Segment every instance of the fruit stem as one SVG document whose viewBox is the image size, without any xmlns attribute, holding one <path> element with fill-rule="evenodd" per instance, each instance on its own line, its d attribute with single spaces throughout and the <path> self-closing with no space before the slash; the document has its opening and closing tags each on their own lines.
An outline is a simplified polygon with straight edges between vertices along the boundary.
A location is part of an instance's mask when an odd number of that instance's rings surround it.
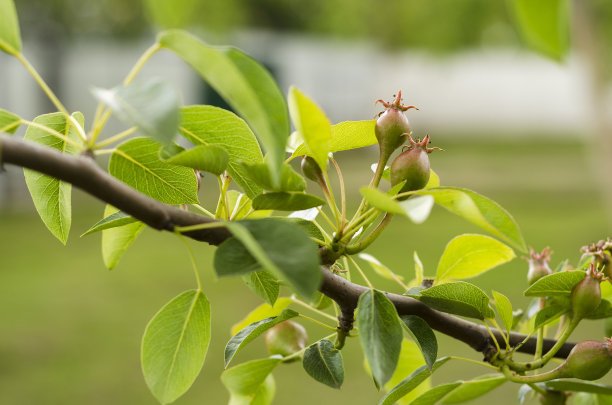
<svg viewBox="0 0 612 405">
<path fill-rule="evenodd" d="M 390 213 L 386 213 L 382 220 L 374 230 L 364 239 L 362 241 L 346 247 L 345 252 L 350 255 L 355 254 L 360 252 L 369 246 L 375 240 L 388 224 L 394 215 Z"/>
<path fill-rule="evenodd" d="M 538 329 L 536 348 L 534 355 L 534 360 L 536 360 L 541 357 L 542 357 L 543 345 L 543 340 L 545 335 L 545 331 L 546 325 L 545 325 Z M 540 297 L 542 298 L 539 298 L 539 309 L 541 310 L 545 307 L 546 300 L 544 297 Z"/>
<path fill-rule="evenodd" d="M 345 186 L 342 173 L 338 164 L 334 158 L 330 158 L 330 159 L 336 170 L 339 181 L 341 198 L 341 220 L 339 228 L 339 233 L 341 233 L 344 228 L 346 224 L 346 199 Z"/>
<path fill-rule="evenodd" d="M 501 369 L 502 373 L 511 381 L 519 383 L 528 384 L 532 384 L 536 383 L 549 381 L 555 379 L 561 378 L 565 378 L 569 377 L 568 372 L 564 366 L 565 363 L 554 369 L 544 373 L 536 375 L 528 376 L 524 376 L 516 374 L 510 371 L 509 366 L 502 366 Z"/>
<path fill-rule="evenodd" d="M 374 289 L 374 287 L 367 277 L 364 272 L 358 264 L 353 258 L 352 256 L 346 256 L 349 260 L 355 267 L 358 271 L 370 289 Z"/>
</svg>

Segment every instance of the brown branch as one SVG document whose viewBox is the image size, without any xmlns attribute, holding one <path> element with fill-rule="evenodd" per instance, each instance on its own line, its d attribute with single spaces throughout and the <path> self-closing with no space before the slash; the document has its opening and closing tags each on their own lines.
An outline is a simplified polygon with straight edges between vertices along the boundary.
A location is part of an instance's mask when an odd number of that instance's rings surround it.
<svg viewBox="0 0 612 405">
<path fill-rule="evenodd" d="M 102 201 L 112 205 L 157 230 L 173 231 L 175 227 L 186 226 L 214 222 L 214 220 L 163 204 L 131 188 L 102 170 L 90 157 L 65 155 L 53 149 L 0 134 L 0 164 L 10 164 L 34 170 L 70 183 Z M 464 342 L 474 349 L 487 355 L 493 346 L 487 330 L 481 325 L 444 313 L 432 309 L 419 301 L 406 296 L 386 293 L 388 298 L 392 301 L 400 315 L 416 315 L 422 318 L 435 330 Z M 339 304 L 344 314 L 352 313 L 356 307 L 360 295 L 367 291 L 366 287 L 352 283 L 323 268 L 323 280 L 319 290 Z M 220 227 L 189 232 L 184 235 L 216 246 L 231 236 L 226 228 Z M 527 353 L 535 353 L 536 339 L 531 336 L 519 351 Z M 322 264 L 330 264 L 335 256 L 323 248 L 320 252 Z M 566 343 L 555 357 L 566 358 L 575 343 Z M 510 342 L 513 346 L 523 341 L 527 336 L 511 332 Z M 555 341 L 547 338 L 544 342 L 544 350 L 552 347 Z M 501 331 L 493 330 L 498 340 L 502 341 Z"/>
</svg>

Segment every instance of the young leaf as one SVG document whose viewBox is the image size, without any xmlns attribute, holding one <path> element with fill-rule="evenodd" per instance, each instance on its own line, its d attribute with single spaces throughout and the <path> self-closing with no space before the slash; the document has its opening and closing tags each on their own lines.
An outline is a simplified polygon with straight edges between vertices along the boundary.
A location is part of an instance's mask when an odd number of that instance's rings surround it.
<svg viewBox="0 0 612 405">
<path fill-rule="evenodd" d="M 214 263 L 215 270 L 220 277 L 242 274 L 254 270 L 253 259 L 263 268 L 269 271 L 277 277 L 288 282 L 294 290 L 306 297 L 311 297 L 318 288 L 321 277 L 317 247 L 303 231 L 296 225 L 284 220 L 266 218 L 262 219 L 226 223 L 235 238 L 222 243 L 215 252 Z"/>
<path fill-rule="evenodd" d="M 205 359 L 210 339 L 211 326 L 210 321 L 210 309 L 209 302 L 201 290 L 190 290 L 179 295 L 163 307 L 152 319 L 146 327 L 142 343 L 141 357 L 143 373 L 148 386 L 157 399 L 163 404 L 171 403 L 187 391 L 194 381 L 201 369 Z"/>
<path fill-rule="evenodd" d="M 289 91 L 288 102 L 290 115 L 297 130 L 309 152 L 308 154 L 315 160 L 324 173 L 326 170 L 329 149 L 329 144 L 332 137 L 332 131 L 330 122 L 322 110 L 310 99 L 296 88 L 292 86 Z"/>
<path fill-rule="evenodd" d="M 462 381 L 462 384 L 445 397 L 442 402 L 444 404 L 452 404 L 470 401 L 484 395 L 506 382 L 507 380 L 505 376 L 498 374 L 491 374 L 489 375 L 484 375 L 468 381 Z"/>
<path fill-rule="evenodd" d="M 565 313 L 569 312 L 570 308 L 565 306 L 557 305 L 551 305 L 545 307 L 539 311 L 536 315 L 534 322 L 533 330 L 536 331 L 541 327 L 552 322 L 557 319 Z"/>
<path fill-rule="evenodd" d="M 548 275 L 539 279 L 526 290 L 524 292 L 524 296 L 532 296 L 541 297 L 563 295 L 569 295 L 574 286 L 585 278 L 586 274 L 584 271 L 576 270 L 565 271 Z"/>
<path fill-rule="evenodd" d="M 400 205 L 403 209 L 406 216 L 413 222 L 417 224 L 423 224 L 429 216 L 434 204 L 434 200 L 432 196 L 427 195 L 425 196 L 416 196 L 412 198 L 399 202 Z"/>
<path fill-rule="evenodd" d="M 327 339 L 323 339 L 308 347 L 305 352 L 302 363 L 303 367 L 308 374 L 315 380 L 331 387 L 339 389 L 342 385 L 344 378 L 344 371 L 343 360 L 341 352 L 335 348 L 333 343 Z"/>
<path fill-rule="evenodd" d="M 335 152 L 354 149 L 369 146 L 377 143 L 374 131 L 376 120 L 369 120 L 367 121 L 349 121 L 341 122 L 332 126 L 332 137 L 329 146 L 329 152 Z M 293 153 L 292 157 L 309 155 L 308 149 L 305 144 L 300 144 Z"/>
<path fill-rule="evenodd" d="M 265 270 L 251 272 L 243 276 L 243 280 L 249 288 L 270 305 L 273 306 L 279 296 L 280 288 L 278 280 Z"/>
<path fill-rule="evenodd" d="M 20 117 L 10 112 L 0 108 L 0 133 L 4 132 L 5 133 L 14 134 L 20 125 L 21 125 L 22 121 Z M 4 0 L 0 0 L 0 4 L 1 2 Z M 0 26 L 0 30 L 2 29 Z"/>
<path fill-rule="evenodd" d="M 64 244 L 67 240 L 71 224 L 71 184 L 43 174 L 24 168 L 25 181 L 37 211 L 42 220 L 51 233 Z M 79 152 L 73 145 L 59 138 L 53 134 L 36 127 L 29 126 L 26 131 L 24 139 L 33 142 L 46 146 L 71 155 L 75 155 Z M 60 113 L 52 113 L 39 116 L 34 119 L 35 123 L 46 127 L 76 142 L 81 142 L 74 128 L 67 121 L 64 115 Z M 83 117 L 81 113 L 76 113 L 72 116 L 83 126 Z"/>
<path fill-rule="evenodd" d="M 357 255 L 361 259 L 369 263 L 376 273 L 385 278 L 390 280 L 394 280 L 396 278 L 403 280 L 403 276 L 397 275 L 393 276 L 393 274 L 390 269 L 383 264 L 377 259 L 373 256 L 369 254 L 365 253 L 361 253 Z"/>
<path fill-rule="evenodd" d="M 97 99 L 107 105 L 122 122 L 129 126 L 137 126 L 143 134 L 165 144 L 170 144 L 177 133 L 180 119 L 179 110 L 179 95 L 175 88 L 169 83 L 157 78 L 153 78 L 145 81 L 136 81 L 126 86 L 122 86 L 111 89 L 94 88 L 92 92 Z"/>
<path fill-rule="evenodd" d="M 228 390 L 233 394 L 244 395 L 251 395 L 257 392 L 265 381 L 268 376 L 281 361 L 281 358 L 267 358 L 263 359 L 255 360 L 240 364 L 224 371 L 221 376 L 221 380 Z"/>
<path fill-rule="evenodd" d="M 245 118 L 260 140 L 268 154 L 268 162 L 274 186 L 280 184 L 280 169 L 284 160 L 285 146 L 290 130 L 287 107 L 283 95 L 269 72 L 259 63 L 236 48 L 211 46 L 182 31 L 173 30 L 160 33 L 158 37 L 158 44 L 174 52 L 203 77 L 225 100 L 232 108 Z"/>
<path fill-rule="evenodd" d="M 516 257 L 514 251 L 510 248 L 502 243 L 492 238 L 486 236 L 473 234 L 464 234 L 456 237 L 449 242 L 444 251 L 441 257 L 438 265 L 436 278 L 437 282 L 449 279 L 460 279 L 471 278 L 509 261 Z"/>
<path fill-rule="evenodd" d="M 504 295 L 494 290 L 493 289 L 492 293 L 498 313 L 506 330 L 508 333 L 511 331 L 513 323 L 513 317 L 512 306 L 510 300 Z"/>
<path fill-rule="evenodd" d="M 504 209 L 493 201 L 472 191 L 465 189 L 449 187 L 439 187 L 420 190 L 418 194 L 431 195 L 434 197 L 436 203 L 453 213 L 473 223 L 514 246 L 522 252 L 527 252 L 525 243 L 517 224 L 512 216 Z"/>
<path fill-rule="evenodd" d="M 265 163 L 251 164 L 243 163 L 243 166 L 250 180 L 259 186 L 266 190 L 281 192 L 284 191 L 304 191 L 306 187 L 305 180 L 287 164 L 285 162 L 281 167 L 280 182 L 277 187 L 273 182 L 269 168 Z"/>
<path fill-rule="evenodd" d="M 188 140 L 195 145 L 218 145 L 228 152 L 228 162 L 227 171 L 235 182 L 242 188 L 249 198 L 253 198 L 262 192 L 261 187 L 252 182 L 241 162 L 250 164 L 263 163 L 263 157 L 257 140 L 248 125 L 240 118 L 231 112 L 217 107 L 203 105 L 185 106 L 181 110 L 181 117 L 180 132 Z"/>
<path fill-rule="evenodd" d="M 592 312 L 584 316 L 585 319 L 603 319 L 607 318 L 612 317 L 612 304 L 607 299 L 602 299 L 598 307 Z"/>
<path fill-rule="evenodd" d="M 577 392 L 585 392 L 602 395 L 612 395 L 612 386 L 605 385 L 591 382 L 583 381 L 553 380 L 543 383 L 545 384 L 546 388 L 554 390 L 559 390 Z"/>
<path fill-rule="evenodd" d="M 409 404 L 414 405 L 433 405 L 437 403 L 448 394 L 451 393 L 463 383 L 459 381 L 459 382 L 448 383 L 439 385 L 432 388 L 419 396 L 413 401 Z"/>
<path fill-rule="evenodd" d="M 430 177 L 428 182 L 425 187 L 425 189 L 439 187 L 440 185 L 440 179 L 436 172 L 431 169 L 430 170 Z"/>
<path fill-rule="evenodd" d="M 443 357 L 436 361 L 431 369 L 424 365 L 416 370 L 403 380 L 391 390 L 389 392 L 381 401 L 378 405 L 391 405 L 412 391 L 424 381 L 431 376 L 431 374 L 451 358 Z"/>
<path fill-rule="evenodd" d="M 188 167 L 198 170 L 218 175 L 222 174 L 227 169 L 229 158 L 227 152 L 221 147 L 217 145 L 199 145 L 187 150 L 182 150 L 178 153 L 171 156 L 163 156 L 165 162 L 171 164 Z"/>
<path fill-rule="evenodd" d="M 475 285 L 466 282 L 458 281 L 437 285 L 427 289 L 422 290 L 417 294 L 406 294 L 417 299 L 435 309 L 444 312 L 457 315 L 475 318 L 483 320 L 486 318 L 492 318 L 496 315 L 489 306 L 489 299 L 485 293 Z"/>
<path fill-rule="evenodd" d="M 436 338 L 434 333 L 427 323 L 422 319 L 414 315 L 401 315 L 400 318 L 406 331 L 410 334 L 413 340 L 419 347 L 426 363 L 429 368 L 431 369 L 436 360 L 438 347 Z"/>
<path fill-rule="evenodd" d="M 159 157 L 160 144 L 148 138 L 134 138 L 123 143 L 116 148 L 109 161 L 109 173 L 130 186 L 143 193 L 166 204 L 191 204 L 198 203 L 197 192 L 197 179 L 192 169 L 162 162 Z"/>
<path fill-rule="evenodd" d="M 391 377 L 398 363 L 402 339 L 402 328 L 394 306 L 382 292 L 375 290 L 369 290 L 360 296 L 358 303 L 356 319 L 362 348 L 371 370 L 374 381 L 377 387 L 382 387 Z"/>
<path fill-rule="evenodd" d="M 17 55 L 21 50 L 21 39 L 18 19 L 13 0 L 0 0 L 0 50 L 12 55 Z"/>
<path fill-rule="evenodd" d="M 138 222 L 136 219 L 121 211 L 117 211 L 105 217 L 92 226 L 91 228 L 81 235 L 81 237 L 97 232 L 107 229 L 109 229 Z"/>
<path fill-rule="evenodd" d="M 254 199 L 252 207 L 256 210 L 269 210 L 290 211 L 303 210 L 324 205 L 326 202 L 320 198 L 314 195 L 296 192 L 274 192 L 261 194 Z"/>
<path fill-rule="evenodd" d="M 399 203 L 386 194 L 374 188 L 370 187 L 360 187 L 360 192 L 368 203 L 375 208 L 383 212 L 386 212 L 394 214 L 400 214 L 404 215 L 405 211 Z"/>
<path fill-rule="evenodd" d="M 293 302 L 290 298 L 279 298 L 273 306 L 264 303 L 254 309 L 243 319 L 239 322 L 233 325 L 231 329 L 231 334 L 234 335 L 252 323 L 268 318 L 277 316 Z"/>
<path fill-rule="evenodd" d="M 253 323 L 241 330 L 230 339 L 226 345 L 224 353 L 225 363 L 226 368 L 233 358 L 241 349 L 243 347 L 269 329 L 280 323 L 299 315 L 297 312 L 290 309 L 285 309 L 277 316 L 264 319 Z"/>
<path fill-rule="evenodd" d="M 141 222 L 135 220 L 135 222 L 115 227 L 102 230 L 102 254 L 105 265 L 109 270 L 113 269 L 127 249 L 131 245 L 135 239 L 146 226 Z M 117 213 L 117 209 L 109 205 L 106 205 L 103 217 L 108 218 Z"/>
<path fill-rule="evenodd" d="M 551 0 L 541 1 L 519 0 L 512 1 L 516 19 L 522 35 L 528 44 L 535 50 L 556 60 L 562 60 L 568 52 L 569 46 L 569 25 L 570 21 L 569 2 L 565 0 Z"/>
<path fill-rule="evenodd" d="M 253 394 L 245 396 L 232 393 L 230 393 L 230 401 L 228 405 L 271 405 L 275 395 L 276 387 L 273 375 L 269 374 L 264 381 L 264 382 Z"/>
</svg>

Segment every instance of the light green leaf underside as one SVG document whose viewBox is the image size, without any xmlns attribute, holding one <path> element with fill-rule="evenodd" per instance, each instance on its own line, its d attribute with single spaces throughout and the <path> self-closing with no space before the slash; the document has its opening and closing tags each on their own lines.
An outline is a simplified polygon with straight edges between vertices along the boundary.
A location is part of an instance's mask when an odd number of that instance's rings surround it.
<svg viewBox="0 0 612 405">
<path fill-rule="evenodd" d="M 141 355 L 143 373 L 147 384 L 154 395 L 164 405 L 172 402 L 182 395 L 192 384 L 202 368 L 210 341 L 211 324 L 209 303 L 202 291 L 192 290 L 183 293 L 176 297 L 163 307 L 152 319 L 147 326 L 143 337 Z"/>
<path fill-rule="evenodd" d="M 379 190 L 372 187 L 360 187 L 360 192 L 367 202 L 373 207 L 383 212 L 386 212 L 394 214 L 405 214 L 404 210 L 400 204 L 385 193 Z"/>
<path fill-rule="evenodd" d="M 221 380 L 230 393 L 241 395 L 253 395 L 262 386 L 268 376 L 281 361 L 281 358 L 266 358 L 242 363 L 229 369 L 225 370 L 221 376 Z"/>
<path fill-rule="evenodd" d="M 458 281 L 436 285 L 430 288 L 420 291 L 419 294 L 407 294 L 442 312 L 484 320 L 486 318 L 493 318 L 495 315 L 493 311 L 489 306 L 489 299 L 485 293 L 475 285 L 466 282 Z"/>
<path fill-rule="evenodd" d="M 390 269 L 379 261 L 378 259 L 371 255 L 366 253 L 359 253 L 358 256 L 361 259 L 369 263 L 376 273 L 382 277 L 390 280 L 394 280 L 396 278 L 403 280 L 403 277 L 400 275 L 394 275 Z"/>
<path fill-rule="evenodd" d="M 106 216 L 91 227 L 91 228 L 81 235 L 81 237 L 97 232 L 113 228 L 138 222 L 136 219 L 121 211 L 118 211 Z"/>
<path fill-rule="evenodd" d="M 439 262 L 436 275 L 436 281 L 438 282 L 449 279 L 462 279 L 474 277 L 511 260 L 516 257 L 514 251 L 510 248 L 497 240 L 487 236 L 472 234 L 466 234 L 455 237 L 447 244 Z"/>
<path fill-rule="evenodd" d="M 4 132 L 5 133 L 14 134 L 20 125 L 21 125 L 22 121 L 20 117 L 10 112 L 0 108 L 0 133 Z"/>
<path fill-rule="evenodd" d="M 294 211 L 303 210 L 324 205 L 326 202 L 320 198 L 314 195 L 296 192 L 274 192 L 258 195 L 253 201 L 252 207 L 256 210 L 267 210 Z"/>
<path fill-rule="evenodd" d="M 1 50 L 12 55 L 18 54 L 21 50 L 21 39 L 18 19 L 13 0 L 0 0 L 0 50 Z"/>
<path fill-rule="evenodd" d="M 370 120 L 368 121 L 347 121 L 332 125 L 332 137 L 329 146 L 329 152 L 335 152 L 354 149 L 373 145 L 377 143 L 374 130 L 376 120 Z M 309 154 L 308 149 L 304 143 L 296 148 L 292 156 L 300 156 Z"/>
<path fill-rule="evenodd" d="M 437 403 L 448 394 L 454 390 L 462 384 L 461 382 L 454 382 L 452 383 L 442 384 L 434 387 L 419 396 L 413 401 L 409 404 L 414 405 L 433 405 Z"/>
<path fill-rule="evenodd" d="M 166 163 L 187 167 L 200 171 L 211 173 L 218 176 L 226 170 L 229 159 L 227 152 L 221 146 L 213 145 L 199 145 L 184 151 L 181 147 L 176 148 L 178 153 L 169 156 L 164 154 L 162 157 Z"/>
<path fill-rule="evenodd" d="M 139 234 L 146 226 L 141 222 L 137 221 L 129 224 L 102 230 L 102 254 L 105 265 L 109 270 L 115 268 L 120 259 Z M 118 212 L 114 207 L 107 205 L 104 212 L 104 217 L 107 218 Z"/>
<path fill-rule="evenodd" d="M 272 374 L 269 374 L 266 378 L 261 386 L 256 390 L 254 394 L 244 396 L 233 393 L 230 393 L 230 400 L 228 405 L 271 405 L 275 396 L 276 386 L 274 378 Z"/>
<path fill-rule="evenodd" d="M 292 303 L 292 299 L 283 297 L 278 299 L 273 306 L 264 303 L 254 309 L 242 320 L 232 326 L 231 331 L 231 335 L 235 335 L 241 330 L 245 328 L 252 323 L 263 320 L 263 319 L 277 316 Z"/>
<path fill-rule="evenodd" d="M 37 211 L 42 220 L 51 233 L 63 243 L 66 243 L 71 225 L 71 184 L 57 179 L 28 169 L 24 169 L 25 181 Z M 56 150 L 71 155 L 75 155 L 79 152 L 74 146 L 53 134 L 36 127 L 28 126 L 24 139 Z M 60 113 L 52 113 L 39 116 L 34 119 L 34 123 L 44 126 L 76 142 L 80 142 L 80 138 L 73 127 L 69 125 L 64 115 Z M 83 126 L 83 117 L 81 113 L 76 113 L 72 116 Z"/>
<path fill-rule="evenodd" d="M 507 332 L 511 331 L 514 319 L 513 315 L 512 306 L 510 300 L 504 295 L 494 290 L 493 289 L 492 293 L 497 311 Z"/>
<path fill-rule="evenodd" d="M 540 297 L 562 295 L 569 295 L 572 289 L 576 284 L 584 279 L 586 275 L 585 271 L 575 270 L 571 270 L 550 274 L 539 279 L 527 289 L 524 293 L 525 296 L 536 296 Z"/>
<path fill-rule="evenodd" d="M 198 203 L 197 192 L 197 179 L 192 169 L 162 162 L 159 157 L 160 144 L 148 138 L 134 138 L 119 145 L 111 156 L 109 163 L 109 173 L 120 180 L 137 190 L 161 202 L 168 204 L 193 204 Z"/>
<path fill-rule="evenodd" d="M 442 404 L 448 404 L 463 403 L 474 399 L 486 394 L 501 385 L 508 380 L 505 376 L 498 374 L 491 374 L 489 375 L 484 375 L 468 381 L 462 381 L 462 384 L 456 388 L 448 395 L 443 399 Z"/>
<path fill-rule="evenodd" d="M 180 126 L 181 134 L 194 145 L 217 145 L 222 147 L 227 151 L 229 159 L 227 169 L 232 178 L 244 191 L 252 199 L 263 191 L 261 187 L 252 182 L 241 162 L 250 164 L 263 163 L 263 156 L 256 138 L 244 120 L 229 111 L 217 107 L 202 105 L 182 107 L 182 120 Z"/>
<path fill-rule="evenodd" d="M 270 73 L 256 61 L 236 48 L 211 46 L 182 31 L 173 30 L 163 32 L 158 35 L 158 41 L 161 46 L 174 52 L 204 78 L 209 85 L 215 89 L 238 114 L 245 118 L 263 145 L 268 155 L 268 162 L 275 184 L 279 183 L 279 169 L 284 160 L 285 148 L 290 129 L 287 107 L 284 97 Z"/>
</svg>

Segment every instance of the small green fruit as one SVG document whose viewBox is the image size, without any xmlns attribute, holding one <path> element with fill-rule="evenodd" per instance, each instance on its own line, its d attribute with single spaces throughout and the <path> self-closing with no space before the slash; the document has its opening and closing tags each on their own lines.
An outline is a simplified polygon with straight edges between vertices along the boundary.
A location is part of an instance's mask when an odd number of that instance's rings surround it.
<svg viewBox="0 0 612 405">
<path fill-rule="evenodd" d="M 605 342 L 590 340 L 579 342 L 571 351 L 566 360 L 560 367 L 564 368 L 567 372 L 569 377 L 590 381 L 599 379 L 606 375 L 612 367 L 612 354 L 610 346 L 610 339 L 606 338 Z"/>
<path fill-rule="evenodd" d="M 314 159 L 309 156 L 304 156 L 301 163 L 301 170 L 305 177 L 312 181 L 320 183 L 320 182 L 325 180 L 321 169 Z"/>
<path fill-rule="evenodd" d="M 541 405 L 566 405 L 568 396 L 565 392 L 557 391 L 548 391 L 544 394 L 538 394 L 538 399 Z"/>
<path fill-rule="evenodd" d="M 428 155 L 435 149 L 440 148 L 428 148 L 429 136 L 426 136 L 421 142 L 416 142 L 408 135 L 411 145 L 403 152 L 395 158 L 390 168 L 390 177 L 391 185 L 394 186 L 404 181 L 406 181 L 400 192 L 412 191 L 422 189 L 427 185 L 430 175 L 430 163 Z"/>
<path fill-rule="evenodd" d="M 279 354 L 285 357 L 304 349 L 306 347 L 308 339 L 307 333 L 304 327 L 292 321 L 285 321 L 266 331 L 265 338 L 266 344 L 268 351 L 271 355 Z"/>
<path fill-rule="evenodd" d="M 552 253 L 547 246 L 541 253 L 537 253 L 530 247 L 530 257 L 528 260 L 529 268 L 527 276 L 528 280 L 528 284 L 531 285 L 541 278 L 548 275 L 552 274 L 552 271 L 549 266 L 549 262 Z"/>
<path fill-rule="evenodd" d="M 601 274 L 596 272 L 592 263 L 590 269 L 586 271 L 587 275 L 583 280 L 574 286 L 571 292 L 570 299 L 572 306 L 573 317 L 580 319 L 594 311 L 598 307 L 601 302 L 601 290 L 600 286 L 601 278 Z"/>
<path fill-rule="evenodd" d="M 380 102 L 387 108 L 379 117 L 376 122 L 375 129 L 375 135 L 378 141 L 380 147 L 381 155 L 387 158 L 406 141 L 406 135 L 411 133 L 410 124 L 404 112 L 411 108 L 417 108 L 413 106 L 403 106 L 401 103 L 401 91 L 399 91 L 395 100 L 392 104 L 379 100 L 376 102 Z"/>
</svg>

